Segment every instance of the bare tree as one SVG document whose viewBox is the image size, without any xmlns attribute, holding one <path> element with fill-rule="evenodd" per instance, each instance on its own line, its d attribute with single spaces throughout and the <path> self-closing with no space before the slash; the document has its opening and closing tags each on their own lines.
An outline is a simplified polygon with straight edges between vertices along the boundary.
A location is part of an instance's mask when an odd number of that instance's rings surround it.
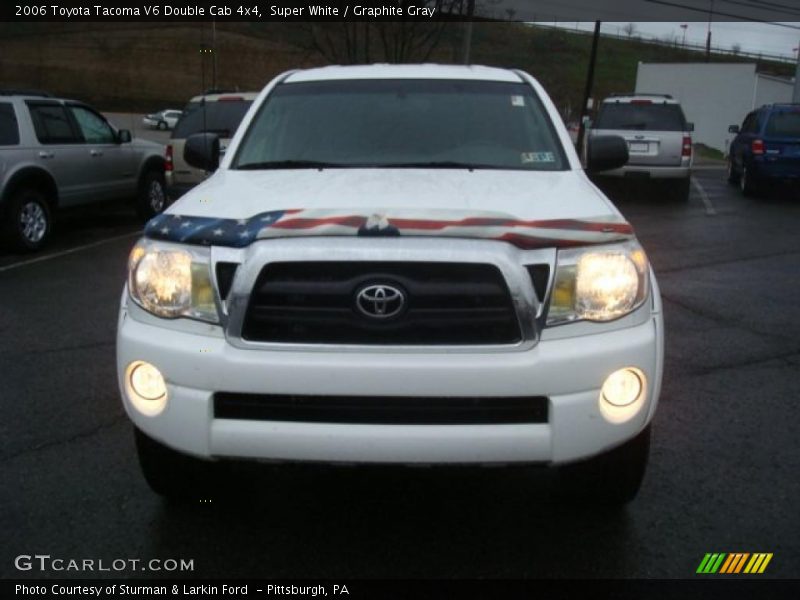
<svg viewBox="0 0 800 600">
<path fill-rule="evenodd" d="M 741 47 L 742 48 L 740 43 L 734 43 L 732 46 L 732 52 L 734 55 L 738 55 L 741 51 Z"/>
<path fill-rule="evenodd" d="M 396 21 L 371 20 L 362 22 L 308 23 L 309 49 L 321 54 L 329 62 L 343 64 L 357 64 L 375 61 L 397 63 L 413 61 L 427 61 L 436 49 L 449 22 L 447 18 L 454 18 L 465 14 L 467 0 L 398 0 L 397 4 L 406 16 L 409 5 L 424 6 L 435 9 L 438 19 L 427 22 L 400 18 Z"/>
<path fill-rule="evenodd" d="M 629 38 L 633 36 L 637 29 L 635 24 L 631 22 L 626 25 L 622 28 L 622 30 Z"/>
</svg>

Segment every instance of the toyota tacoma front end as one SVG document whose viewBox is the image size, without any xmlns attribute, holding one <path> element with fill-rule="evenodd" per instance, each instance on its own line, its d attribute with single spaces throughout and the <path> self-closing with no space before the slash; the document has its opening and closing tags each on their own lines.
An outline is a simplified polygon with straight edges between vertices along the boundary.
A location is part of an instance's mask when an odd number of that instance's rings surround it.
<svg viewBox="0 0 800 600">
<path fill-rule="evenodd" d="M 216 173 L 150 222 L 131 253 L 119 319 L 117 358 L 122 401 L 135 427 L 141 465 L 152 488 L 168 496 L 185 495 L 208 483 L 204 468 L 228 459 L 403 464 L 544 464 L 558 467 L 567 488 L 612 502 L 627 502 L 636 494 L 646 466 L 651 422 L 659 396 L 663 359 L 663 325 L 658 287 L 646 256 L 628 223 L 588 179 L 550 99 L 538 83 L 524 72 L 481 67 L 379 66 L 321 68 L 283 74 L 263 89 L 220 161 L 218 139 L 207 133 L 187 139 L 186 160 Z M 588 168 L 618 169 L 628 155 L 623 139 L 607 138 L 595 142 Z"/>
</svg>

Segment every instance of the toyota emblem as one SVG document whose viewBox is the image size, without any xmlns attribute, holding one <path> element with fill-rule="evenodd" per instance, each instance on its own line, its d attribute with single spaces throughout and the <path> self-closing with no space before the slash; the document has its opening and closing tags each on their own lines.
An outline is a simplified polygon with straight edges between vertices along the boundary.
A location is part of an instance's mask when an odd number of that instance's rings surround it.
<svg viewBox="0 0 800 600">
<path fill-rule="evenodd" d="M 361 313 L 369 318 L 384 319 L 398 315 L 405 308 L 406 302 L 406 295 L 402 290 L 395 286 L 383 284 L 376 284 L 363 287 L 356 293 L 355 302 L 356 306 Z"/>
</svg>

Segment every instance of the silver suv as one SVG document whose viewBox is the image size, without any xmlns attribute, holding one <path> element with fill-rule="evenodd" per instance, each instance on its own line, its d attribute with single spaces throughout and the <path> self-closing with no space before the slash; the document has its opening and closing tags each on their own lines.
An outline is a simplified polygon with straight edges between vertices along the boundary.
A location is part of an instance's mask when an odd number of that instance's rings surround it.
<svg viewBox="0 0 800 600">
<path fill-rule="evenodd" d="M 36 251 L 45 244 L 52 229 L 52 216 L 55 209 L 120 199 L 135 199 L 137 211 L 144 220 L 162 212 L 166 205 L 163 146 L 142 140 L 133 140 L 129 131 L 116 129 L 99 112 L 81 102 L 53 98 L 45 94 L 0 92 L 0 239 L 22 250 Z"/>
<path fill-rule="evenodd" d="M 257 92 L 224 92 L 193 97 L 184 109 L 181 117 L 175 126 L 169 143 L 166 148 L 166 171 L 167 191 L 170 198 L 175 200 L 207 178 L 209 172 L 191 166 L 184 160 L 183 155 L 186 138 L 197 133 L 208 132 L 215 134 L 220 138 L 222 153 L 226 149 L 233 135 L 258 94 Z"/>
<path fill-rule="evenodd" d="M 618 135 L 627 141 L 629 152 L 629 162 L 619 169 L 602 173 L 603 177 L 658 179 L 660 187 L 674 200 L 687 202 L 690 190 L 690 174 L 692 162 L 692 138 L 693 124 L 687 122 L 679 102 L 667 94 L 643 94 L 613 95 L 602 102 L 595 122 L 587 135 L 587 146 L 596 136 Z"/>
</svg>

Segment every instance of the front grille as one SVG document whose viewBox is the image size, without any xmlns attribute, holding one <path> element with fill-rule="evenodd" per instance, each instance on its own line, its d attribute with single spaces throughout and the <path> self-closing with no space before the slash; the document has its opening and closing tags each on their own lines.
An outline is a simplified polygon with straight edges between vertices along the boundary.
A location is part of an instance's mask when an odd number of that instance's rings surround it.
<svg viewBox="0 0 800 600">
<path fill-rule="evenodd" d="M 498 268 L 491 264 L 398 262 L 356 262 L 289 262 L 268 264 L 260 273 L 251 294 L 242 329 L 242 338 L 249 341 L 321 344 L 408 345 L 481 345 L 518 343 L 521 339 L 520 327 L 505 279 Z M 402 292 L 405 298 L 405 308 L 392 318 L 374 318 L 361 313 L 355 304 L 358 292 L 374 285 L 388 285 Z"/>
<path fill-rule="evenodd" d="M 451 397 L 447 398 L 413 397 L 310 396 L 233 393 L 222 392 L 214 394 L 214 417 L 220 419 L 260 420 L 275 421 L 380 424 L 485 424 L 548 423 L 548 399 L 544 397 Z"/>
<path fill-rule="evenodd" d="M 224 262 L 218 262 L 216 266 L 216 272 L 218 288 L 220 297 L 225 300 L 230 292 L 235 274 L 238 267 L 238 263 Z"/>
</svg>

